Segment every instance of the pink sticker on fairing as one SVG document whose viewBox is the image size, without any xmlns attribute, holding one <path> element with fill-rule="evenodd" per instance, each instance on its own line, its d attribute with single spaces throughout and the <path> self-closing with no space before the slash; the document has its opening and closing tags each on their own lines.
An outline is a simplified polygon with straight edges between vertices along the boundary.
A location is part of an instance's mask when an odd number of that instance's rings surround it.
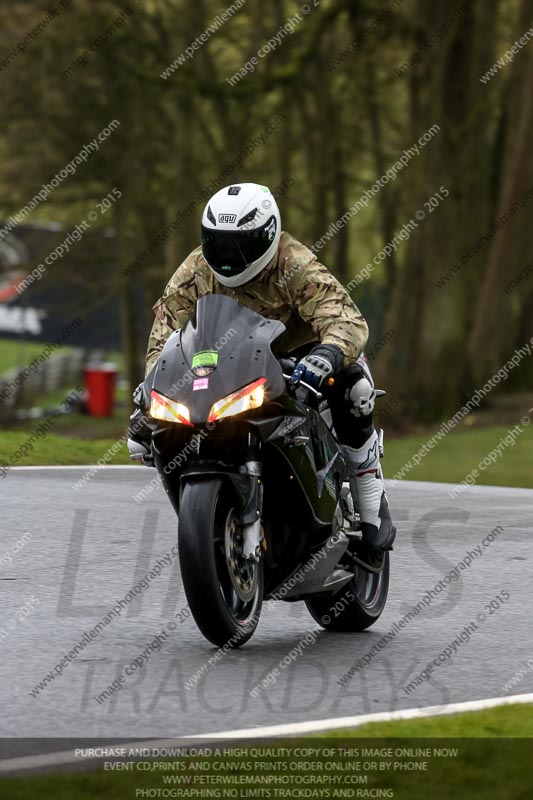
<svg viewBox="0 0 533 800">
<path fill-rule="evenodd" d="M 193 391 L 199 390 L 203 390 L 208 388 L 209 380 L 209 378 L 201 378 L 199 379 L 195 379 L 193 382 Z"/>
</svg>

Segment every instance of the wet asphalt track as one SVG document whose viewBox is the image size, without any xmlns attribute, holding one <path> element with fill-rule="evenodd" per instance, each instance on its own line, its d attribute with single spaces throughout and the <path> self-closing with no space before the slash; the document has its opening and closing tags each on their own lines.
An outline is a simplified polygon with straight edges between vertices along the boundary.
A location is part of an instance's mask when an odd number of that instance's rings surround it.
<svg viewBox="0 0 533 800">
<path fill-rule="evenodd" d="M 533 526 L 533 490 L 475 487 L 452 499 L 448 496 L 451 485 L 410 482 L 389 485 L 389 498 L 399 530 L 393 562 L 388 606 L 376 626 L 363 634 L 328 634 L 317 627 L 302 604 L 269 604 L 253 639 L 240 650 L 229 653 L 189 691 L 184 685 L 216 650 L 200 635 L 187 611 L 176 558 L 159 575 L 55 679 L 34 698 L 29 692 L 129 590 L 169 553 L 176 540 L 176 520 L 160 487 L 139 505 L 133 498 L 156 473 L 140 467 L 101 470 L 77 493 L 72 487 L 84 469 L 13 469 L 0 484 L 1 499 L 0 538 L 0 737 L 113 737 L 120 739 L 178 736 L 447 703 L 533 691 L 533 669 L 526 668 L 512 688 L 505 686 L 532 656 Z M 162 630 L 166 635 L 161 648 L 152 653 L 145 669 L 128 678 L 122 689 L 102 704 L 95 699 Z M 452 659 L 446 658 L 421 685 L 408 692 L 403 689 L 473 621 L 478 628 L 462 640 Z M 298 658 L 282 668 L 276 683 L 253 699 L 250 690 L 300 644 L 310 629 L 319 635 L 309 636 Z M 442 580 L 444 585 L 428 606 L 400 629 L 398 621 Z M 443 581 L 465 554 L 483 548 L 456 581 Z M 382 645 L 344 686 L 336 682 L 380 641 Z M 6 555 L 27 531 L 33 537 L 8 561 Z M 504 531 L 483 547 L 482 542 L 498 524 Z M 503 591 L 504 601 L 489 602 Z"/>
</svg>

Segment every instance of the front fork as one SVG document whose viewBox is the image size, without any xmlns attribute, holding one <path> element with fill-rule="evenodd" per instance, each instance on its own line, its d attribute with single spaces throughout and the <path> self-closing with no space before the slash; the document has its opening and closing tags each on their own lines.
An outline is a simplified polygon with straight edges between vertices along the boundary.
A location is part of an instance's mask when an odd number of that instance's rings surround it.
<svg viewBox="0 0 533 800">
<path fill-rule="evenodd" d="M 249 434 L 245 463 L 239 469 L 239 473 L 248 476 L 249 484 L 249 490 L 246 503 L 241 514 L 241 521 L 243 525 L 243 559 L 258 563 L 261 555 L 261 522 L 263 498 L 262 465 L 258 458 L 259 446 L 253 439 L 252 434 Z"/>
<path fill-rule="evenodd" d="M 245 560 L 257 563 L 261 555 L 261 522 L 263 499 L 262 464 L 260 460 L 260 442 L 250 433 L 246 444 L 243 463 L 238 469 L 238 473 L 229 472 L 227 477 L 233 484 L 238 495 L 244 499 L 239 521 L 242 526 L 242 537 L 243 541 L 242 556 Z M 203 463 L 200 459 L 200 464 L 191 466 L 182 476 L 182 481 L 192 479 L 198 476 L 219 476 L 223 474 L 217 466 L 216 462 Z M 198 457 L 202 456 L 198 445 Z"/>
</svg>

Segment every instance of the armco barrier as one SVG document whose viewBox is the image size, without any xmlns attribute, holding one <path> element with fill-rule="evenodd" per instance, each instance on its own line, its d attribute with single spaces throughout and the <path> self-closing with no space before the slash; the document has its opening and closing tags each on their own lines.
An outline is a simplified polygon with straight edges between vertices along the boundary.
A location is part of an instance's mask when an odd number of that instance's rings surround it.
<svg viewBox="0 0 533 800">
<path fill-rule="evenodd" d="M 32 371 L 27 368 L 17 368 L 0 375 L 0 420 L 6 421 L 14 419 L 16 408 L 23 404 L 26 406 L 34 399 L 46 393 L 52 392 L 78 380 L 85 365 L 94 354 L 82 348 L 72 348 L 67 351 L 54 354 Z"/>
</svg>

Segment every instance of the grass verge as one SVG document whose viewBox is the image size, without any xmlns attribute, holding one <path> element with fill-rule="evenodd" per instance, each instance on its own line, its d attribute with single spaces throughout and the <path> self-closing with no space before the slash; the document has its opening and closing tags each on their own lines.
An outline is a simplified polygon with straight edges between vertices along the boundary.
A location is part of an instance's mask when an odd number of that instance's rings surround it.
<svg viewBox="0 0 533 800">
<path fill-rule="evenodd" d="M 30 777 L 10 778 L 0 781 L 0 793 L 11 800 L 92 800 L 97 797 L 112 800 L 140 797 L 368 797 L 394 797 L 400 800 L 495 800 L 529 800 L 533 786 L 531 759 L 533 729 L 531 706 L 517 705 L 458 715 L 385 723 L 298 739 L 253 743 L 253 747 L 278 748 L 282 745 L 293 750 L 290 754 L 258 758 L 241 751 L 239 742 L 222 743 L 219 748 L 234 748 L 235 755 L 202 755 L 178 758 L 179 770 L 155 768 L 139 770 L 136 761 L 129 771 L 96 771 L 88 773 L 47 774 Z M 321 748 L 307 757 L 294 753 L 294 748 Z M 353 748 L 352 753 L 332 756 L 332 748 Z M 380 748 L 380 753 L 366 756 L 361 748 Z M 267 762 L 286 764 L 282 769 L 264 767 Z M 333 758 L 340 769 L 330 769 Z M 223 775 L 228 782 L 214 782 Z M 155 761 L 160 764 L 172 764 L 169 760 Z M 339 783 L 334 783 L 331 777 L 339 775 Z M 207 748 L 200 741 L 197 748 Z"/>
<path fill-rule="evenodd" d="M 0 338 L 0 375 L 15 368 L 22 370 L 43 352 L 47 345 L 41 342 L 31 342 L 12 339 Z"/>
<path fill-rule="evenodd" d="M 70 465 L 96 463 L 116 440 L 124 434 L 128 415 L 123 411 L 110 419 L 96 419 L 70 415 L 57 420 L 53 432 L 37 440 L 23 458 L 18 458 L 15 465 Z M 451 432 L 415 467 L 404 476 L 406 480 L 415 480 L 460 483 L 506 436 L 508 428 L 501 426 Z M 503 448 L 497 461 L 481 471 L 479 484 L 532 488 L 531 453 L 533 446 L 533 427 L 525 427 L 512 446 Z M 385 477 L 391 477 L 409 461 L 428 437 L 417 436 L 385 441 L 385 458 L 383 462 Z M 10 458 L 38 426 L 36 420 L 29 429 L 5 432 L 0 435 L 0 463 L 11 464 Z M 127 449 L 124 444 L 109 463 L 114 464 L 129 464 Z"/>
<path fill-rule="evenodd" d="M 77 465 L 96 464 L 118 440 L 114 438 L 98 439 L 72 439 L 50 433 L 31 442 L 29 440 L 31 433 L 27 431 L 11 431 L 0 433 L 0 463 L 9 466 L 22 466 Z M 131 464 L 127 451 L 127 447 L 124 442 L 118 451 L 112 455 L 107 463 L 112 464 Z M 26 455 L 22 454 L 21 446 L 27 450 Z M 38 430 L 38 422 L 33 429 Z"/>
<path fill-rule="evenodd" d="M 480 467 L 481 462 L 508 436 L 509 426 L 490 426 L 490 427 L 467 430 L 453 431 L 446 436 L 421 460 L 420 464 L 404 474 L 404 479 L 411 480 L 446 482 L 457 484 L 466 479 L 473 469 L 478 469 L 480 476 L 477 483 L 487 485 L 532 488 L 531 452 L 533 447 L 533 426 L 522 426 L 522 432 L 514 438 L 514 444 L 510 446 L 502 445 L 494 463 L 484 467 Z M 383 468 L 386 479 L 396 474 L 430 438 L 431 434 L 412 436 L 388 441 L 385 437 L 385 456 L 383 460 Z"/>
</svg>

